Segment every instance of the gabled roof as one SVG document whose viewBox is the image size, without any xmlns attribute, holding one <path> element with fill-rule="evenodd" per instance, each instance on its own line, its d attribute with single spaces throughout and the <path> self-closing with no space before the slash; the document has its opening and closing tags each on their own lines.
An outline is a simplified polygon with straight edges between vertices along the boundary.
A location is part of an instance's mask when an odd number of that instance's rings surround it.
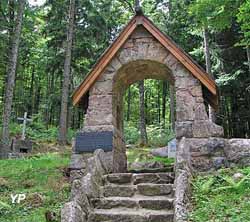
<svg viewBox="0 0 250 222">
<path fill-rule="evenodd" d="M 215 81 L 186 53 L 180 48 L 177 45 L 171 38 L 161 32 L 146 16 L 142 15 L 135 15 L 130 21 L 117 38 L 104 53 L 94 66 L 90 72 L 73 93 L 73 104 L 77 105 L 102 73 L 107 66 L 118 51 L 123 45 L 137 27 L 137 26 L 141 25 L 159 41 L 169 52 L 190 71 L 194 77 L 196 77 L 202 84 L 204 89 L 205 95 L 205 99 L 216 109 L 218 105 L 218 100 L 217 87 Z"/>
</svg>

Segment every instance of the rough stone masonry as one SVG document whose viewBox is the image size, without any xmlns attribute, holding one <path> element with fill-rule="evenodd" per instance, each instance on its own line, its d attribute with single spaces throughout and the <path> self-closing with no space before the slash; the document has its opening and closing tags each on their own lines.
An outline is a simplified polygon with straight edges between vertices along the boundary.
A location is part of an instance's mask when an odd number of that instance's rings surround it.
<svg viewBox="0 0 250 222">
<path fill-rule="evenodd" d="M 149 78 L 156 79 L 167 80 L 175 86 L 176 98 L 176 133 L 177 139 L 184 137 L 191 138 L 205 138 L 217 136 L 218 137 L 223 136 L 223 128 L 209 121 L 204 102 L 201 83 L 164 47 L 147 31 L 142 27 L 138 27 L 112 60 L 90 90 L 89 95 L 89 104 L 85 118 L 85 123 L 83 131 L 114 131 L 113 148 L 113 172 L 125 172 L 127 168 L 126 163 L 125 144 L 123 138 L 123 122 L 122 113 L 123 109 L 122 98 L 126 90 L 129 86 L 137 81 Z"/>
<path fill-rule="evenodd" d="M 123 137 L 123 109 L 122 98 L 128 86 L 140 80 L 148 78 L 166 80 L 175 86 L 176 104 L 176 136 L 178 140 L 175 175 L 175 187 L 174 220 L 180 222 L 187 221 L 188 206 L 190 190 L 190 179 L 194 172 L 213 170 L 225 166 L 231 166 L 235 164 L 240 164 L 245 165 L 250 163 L 250 140 L 236 139 L 232 139 L 228 140 L 223 138 L 223 128 L 209 121 L 204 102 L 201 82 L 194 77 L 185 67 L 142 26 L 138 26 L 101 74 L 89 91 L 89 103 L 86 116 L 83 132 L 109 131 L 113 131 L 113 153 L 105 153 L 99 150 L 95 152 L 93 156 L 88 156 L 76 154 L 72 155 L 72 168 L 74 168 L 71 173 L 72 179 L 72 189 L 70 202 L 65 205 L 62 211 L 62 222 L 83 222 L 87 221 L 89 215 L 93 211 L 93 207 L 89 201 L 92 198 L 96 198 L 100 197 L 100 187 L 103 185 L 101 179 L 105 174 L 126 172 L 127 166 L 125 143 Z"/>
</svg>

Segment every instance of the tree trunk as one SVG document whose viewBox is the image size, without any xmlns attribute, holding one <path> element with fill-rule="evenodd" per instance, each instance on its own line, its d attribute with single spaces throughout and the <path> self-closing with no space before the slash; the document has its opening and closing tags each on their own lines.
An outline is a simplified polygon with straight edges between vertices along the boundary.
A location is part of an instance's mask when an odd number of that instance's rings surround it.
<svg viewBox="0 0 250 222">
<path fill-rule="evenodd" d="M 173 132 L 175 129 L 175 93 L 174 86 L 170 84 L 169 86 L 170 92 L 170 111 L 171 121 L 170 119 L 172 128 Z"/>
<path fill-rule="evenodd" d="M 248 45 L 246 49 L 247 55 L 247 60 L 249 72 L 250 75 L 250 48 Z"/>
<path fill-rule="evenodd" d="M 166 104 L 167 88 L 167 82 L 165 81 L 163 81 L 163 85 L 162 98 L 162 113 L 163 125 L 165 129 L 166 121 Z"/>
<path fill-rule="evenodd" d="M 130 116 L 131 102 L 131 89 L 129 86 L 128 90 L 127 105 L 127 122 L 130 121 Z"/>
<path fill-rule="evenodd" d="M 147 144 L 148 142 L 147 134 L 146 130 L 145 113 L 145 107 L 144 96 L 145 92 L 144 87 L 144 81 L 142 80 L 143 81 L 139 81 L 139 87 L 140 103 L 140 145 L 143 146 Z"/>
<path fill-rule="evenodd" d="M 211 58 L 209 44 L 209 36 L 208 29 L 206 28 L 204 28 L 204 51 L 206 63 L 206 71 L 210 76 L 210 77 L 214 79 L 214 77 L 212 73 L 211 64 Z M 215 122 L 215 119 L 216 117 L 214 109 L 209 105 L 209 117 L 210 121 Z"/>
<path fill-rule="evenodd" d="M 35 99 L 33 95 L 34 95 L 34 89 L 35 73 L 35 67 L 36 66 L 32 65 L 32 73 L 31 78 L 30 93 L 29 92 L 30 100 L 29 102 L 31 103 L 28 105 L 29 109 L 29 113 L 32 117 L 34 105 L 34 99 Z"/>
<path fill-rule="evenodd" d="M 59 127 L 59 131 L 58 140 L 59 144 L 63 145 L 67 144 L 67 119 L 68 109 L 69 89 L 70 79 L 71 59 L 72 50 L 73 36 L 74 27 L 75 7 L 75 0 L 70 0 L 69 13 L 69 19 L 67 31 L 67 39 L 65 57 L 64 68 L 62 93 L 61 104 L 60 120 Z"/>
<path fill-rule="evenodd" d="M 11 117 L 11 113 L 13 100 L 14 89 L 15 83 L 15 79 L 17 64 L 18 53 L 20 40 L 22 26 L 23 16 L 26 1 L 24 0 L 19 0 L 19 6 L 17 14 L 15 30 L 11 42 L 11 51 L 9 57 L 7 73 L 7 83 L 5 93 L 5 98 L 3 114 L 3 120 L 2 139 L 3 143 L 7 146 L 8 146 L 10 141 L 9 134 L 9 125 Z"/>
<path fill-rule="evenodd" d="M 158 108 L 157 106 L 158 114 L 158 118 L 157 118 L 159 125 L 161 122 L 161 106 L 160 93 L 161 89 L 160 91 L 160 81 L 158 81 L 157 86 L 158 84 L 157 88 L 158 86 L 157 100 L 157 104 Z"/>
</svg>

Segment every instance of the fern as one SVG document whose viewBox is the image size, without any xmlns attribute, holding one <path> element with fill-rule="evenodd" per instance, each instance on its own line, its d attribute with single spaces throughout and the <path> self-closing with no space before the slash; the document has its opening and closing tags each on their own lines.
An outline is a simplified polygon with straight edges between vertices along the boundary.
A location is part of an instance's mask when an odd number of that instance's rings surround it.
<svg viewBox="0 0 250 222">
<path fill-rule="evenodd" d="M 1 201 L 0 202 L 0 209 L 7 209 L 5 208 L 9 209 L 12 207 L 8 204 Z"/>
</svg>

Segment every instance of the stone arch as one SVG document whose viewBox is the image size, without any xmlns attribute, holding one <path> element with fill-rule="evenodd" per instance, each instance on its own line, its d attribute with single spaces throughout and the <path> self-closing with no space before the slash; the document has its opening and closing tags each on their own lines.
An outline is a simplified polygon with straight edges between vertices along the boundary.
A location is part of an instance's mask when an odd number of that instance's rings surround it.
<svg viewBox="0 0 250 222">
<path fill-rule="evenodd" d="M 123 45 L 112 58 L 106 67 L 102 71 L 97 79 L 89 89 L 88 108 L 85 117 L 85 122 L 83 131 L 113 131 L 113 172 L 122 172 L 126 171 L 126 161 L 125 144 L 123 139 L 122 112 L 122 99 L 125 89 L 131 84 L 139 80 L 147 79 L 147 78 L 168 80 L 175 87 L 176 101 L 176 135 L 177 139 L 183 137 L 203 137 L 220 136 L 224 134 L 222 128 L 209 121 L 204 102 L 204 98 L 202 88 L 202 84 L 184 65 L 185 61 L 180 61 L 149 32 L 144 27 L 139 25 L 133 32 Z"/>
<path fill-rule="evenodd" d="M 85 126 L 85 130 L 96 131 L 113 130 L 113 166 L 114 172 L 122 172 L 126 171 L 126 161 L 125 144 L 123 139 L 122 112 L 122 99 L 124 91 L 128 86 L 137 81 L 149 78 L 156 79 L 162 79 L 167 80 L 174 85 L 176 94 L 176 134 L 178 138 L 184 137 L 196 137 L 195 124 L 198 122 L 206 126 L 206 132 L 207 136 L 212 136 L 213 130 L 208 129 L 208 118 L 204 103 L 201 83 L 165 48 L 147 31 L 142 27 L 136 29 L 124 45 L 118 52 L 105 69 L 98 79 L 90 89 L 89 94 L 89 105 L 86 116 Z M 214 125 L 209 123 L 209 127 Z M 202 134 L 199 130 L 198 134 Z"/>
<path fill-rule="evenodd" d="M 141 60 L 134 60 L 122 65 L 114 74 L 113 78 L 112 89 L 112 110 L 114 133 L 114 137 L 113 162 L 113 166 L 116 172 L 120 172 L 124 171 L 127 167 L 126 152 L 126 145 L 124 139 L 123 112 L 123 99 L 126 89 L 131 85 L 141 80 L 148 79 L 155 79 L 169 81 L 174 86 L 174 79 L 170 70 L 162 63 L 150 60 Z"/>
</svg>

